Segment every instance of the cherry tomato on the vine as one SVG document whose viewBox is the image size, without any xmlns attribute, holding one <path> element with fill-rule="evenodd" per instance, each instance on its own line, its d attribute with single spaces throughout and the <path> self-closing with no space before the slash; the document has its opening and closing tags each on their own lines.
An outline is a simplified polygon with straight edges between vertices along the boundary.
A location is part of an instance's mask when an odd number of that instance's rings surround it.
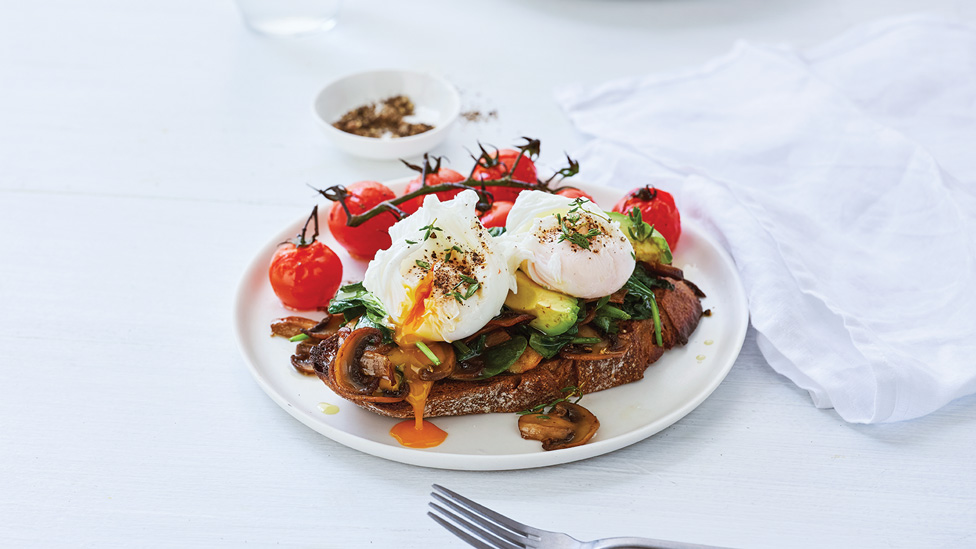
<svg viewBox="0 0 976 549">
<path fill-rule="evenodd" d="M 273 256 L 269 268 L 269 279 L 274 292 L 285 307 L 297 310 L 313 310 L 326 307 L 338 289 L 342 278 L 342 264 L 340 259 L 329 247 L 315 239 L 318 234 L 317 206 L 299 236 L 293 241 L 284 243 L 278 247 Z M 315 233 L 306 241 L 307 225 L 315 219 Z"/>
<path fill-rule="evenodd" d="M 672 251 L 676 248 L 681 232 L 680 215 L 671 194 L 663 190 L 648 186 L 634 189 L 628 193 L 614 206 L 613 211 L 625 214 L 631 212 L 633 207 L 637 207 L 641 212 L 643 221 L 651 225 L 662 234 Z"/>
<path fill-rule="evenodd" d="M 595 203 L 595 200 L 587 193 L 576 188 L 570 187 L 565 187 L 556 189 L 555 194 L 563 196 L 574 199 L 579 198 L 584 198 L 590 201 Z"/>
<path fill-rule="evenodd" d="M 393 212 L 383 212 L 355 227 L 351 227 L 346 224 L 348 216 L 341 203 L 337 202 L 332 205 L 328 220 L 329 228 L 334 238 L 354 257 L 365 260 L 371 260 L 378 250 L 385 249 L 391 245 L 390 228 L 397 220 Z M 386 186 L 374 181 L 361 181 L 345 187 L 348 193 L 345 203 L 352 215 L 364 212 L 385 201 L 395 198 L 395 193 Z"/>
<path fill-rule="evenodd" d="M 473 173 L 473 179 L 480 181 L 487 181 L 500 179 L 510 176 L 513 180 L 534 185 L 538 184 L 537 171 L 535 164 L 528 154 L 524 154 L 519 158 L 520 151 L 509 149 L 503 149 L 493 153 L 483 153 L 479 159 Z M 486 189 L 491 192 L 495 201 L 501 201 L 514 202 L 523 189 L 508 187 L 493 187 L 489 185 Z"/>
<path fill-rule="evenodd" d="M 490 208 L 480 218 L 484 227 L 500 227 L 505 226 L 509 212 L 514 204 L 507 201 L 495 201 Z"/>
<path fill-rule="evenodd" d="M 454 170 L 446 168 L 441 168 L 435 172 L 428 173 L 424 182 L 426 186 L 435 186 L 444 183 L 456 183 L 464 181 L 466 178 L 461 174 Z M 422 206 L 426 195 L 412 199 L 399 205 L 402 210 L 408 214 L 413 213 Z M 464 189 L 457 189 L 433 193 L 442 201 L 451 200 Z M 422 187 L 421 176 L 410 181 L 406 187 L 405 194 L 418 190 Z"/>
</svg>

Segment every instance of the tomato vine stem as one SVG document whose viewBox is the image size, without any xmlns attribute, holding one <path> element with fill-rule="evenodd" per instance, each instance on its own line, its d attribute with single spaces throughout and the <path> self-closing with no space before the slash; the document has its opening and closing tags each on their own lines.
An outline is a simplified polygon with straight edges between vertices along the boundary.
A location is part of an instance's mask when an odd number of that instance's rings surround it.
<svg viewBox="0 0 976 549">
<path fill-rule="evenodd" d="M 487 180 L 475 179 L 475 173 L 478 167 L 489 168 L 498 164 L 498 149 L 493 156 L 479 144 L 482 154 L 475 159 L 475 166 L 464 181 L 453 183 L 442 183 L 430 186 L 426 186 L 427 176 L 439 173 L 442 157 L 433 157 L 435 165 L 430 164 L 431 157 L 425 154 L 422 166 L 417 166 L 401 160 L 408 167 L 420 173 L 422 184 L 419 189 L 390 200 L 384 201 L 363 212 L 353 215 L 346 201 L 350 194 L 343 185 L 334 185 L 325 189 L 312 188 L 328 200 L 339 203 L 347 215 L 346 226 L 355 227 L 385 212 L 391 212 L 398 220 L 409 215 L 398 206 L 423 195 L 454 190 L 474 190 L 480 198 L 476 207 L 479 212 L 487 211 L 494 202 L 494 195 L 487 188 L 492 187 L 504 187 L 543 191 L 551 193 L 556 191 L 549 186 L 559 176 L 560 181 L 577 173 L 579 165 L 567 155 L 568 167 L 558 171 L 546 181 L 525 182 L 513 179 L 511 175 L 524 156 L 537 157 L 540 150 L 540 140 L 524 137 L 526 143 L 517 147 L 520 151 L 507 176 L 498 179 Z"/>
<path fill-rule="evenodd" d="M 506 187 L 554 192 L 542 183 L 531 183 L 516 181 L 508 177 L 501 179 L 481 182 L 477 180 L 471 179 L 456 183 L 443 183 L 431 186 L 424 186 L 414 191 L 390 200 L 382 202 L 370 209 L 355 215 L 348 215 L 350 212 L 345 202 L 348 197 L 348 193 L 342 185 L 337 185 L 324 189 L 314 189 L 322 196 L 332 201 L 340 203 L 347 213 L 346 225 L 350 227 L 355 227 L 382 213 L 389 211 L 399 219 L 406 216 L 405 212 L 397 206 L 419 196 L 458 189 L 465 190 L 473 190 L 479 194 L 480 202 L 486 202 L 489 207 L 493 200 L 493 196 L 491 192 L 483 188 L 484 186 L 497 187 Z"/>
</svg>

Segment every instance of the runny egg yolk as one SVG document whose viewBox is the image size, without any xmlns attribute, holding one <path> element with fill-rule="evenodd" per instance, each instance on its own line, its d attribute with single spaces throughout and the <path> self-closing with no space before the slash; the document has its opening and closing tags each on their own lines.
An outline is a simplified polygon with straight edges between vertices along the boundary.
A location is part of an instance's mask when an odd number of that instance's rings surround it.
<svg viewBox="0 0 976 549">
<path fill-rule="evenodd" d="M 404 446 L 412 448 L 428 448 L 436 446 L 442 443 L 447 438 L 447 433 L 429 421 L 423 420 L 418 428 L 411 419 L 396 423 L 389 433 Z"/>
<path fill-rule="evenodd" d="M 411 345 L 423 340 L 416 333 L 418 329 L 424 322 L 428 313 L 426 301 L 431 295 L 434 288 L 434 278 L 431 270 L 422 278 L 416 287 L 408 290 L 408 297 L 404 304 L 401 323 L 396 326 L 395 338 L 400 345 Z"/>
</svg>

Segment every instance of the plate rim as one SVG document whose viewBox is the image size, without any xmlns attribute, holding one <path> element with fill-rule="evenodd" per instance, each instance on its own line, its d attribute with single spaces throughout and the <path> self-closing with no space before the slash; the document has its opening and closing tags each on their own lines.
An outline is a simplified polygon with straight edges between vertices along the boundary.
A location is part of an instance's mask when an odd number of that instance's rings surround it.
<svg viewBox="0 0 976 549">
<path fill-rule="evenodd" d="M 633 430 L 605 440 L 593 441 L 584 445 L 550 452 L 487 455 L 458 453 L 434 452 L 385 444 L 356 435 L 322 422 L 314 421 L 274 388 L 246 350 L 251 344 L 245 336 L 249 326 L 244 323 L 248 283 L 253 278 L 255 270 L 262 269 L 271 258 L 266 252 L 279 242 L 281 235 L 292 232 L 295 223 L 290 224 L 260 248 L 247 264 L 239 280 L 234 296 L 233 321 L 236 343 L 252 376 L 267 396 L 290 415 L 312 430 L 345 446 L 370 455 L 410 465 L 449 470 L 492 471 L 525 469 L 557 465 L 587 459 L 612 452 L 644 440 L 666 429 L 690 413 L 704 402 L 726 378 L 741 351 L 749 324 L 748 304 L 742 281 L 733 259 L 725 248 L 694 218 L 682 219 L 682 229 L 691 231 L 714 252 L 731 274 L 731 280 L 724 281 L 736 291 L 731 297 L 741 312 L 741 317 L 730 319 L 734 324 L 733 336 L 728 360 L 690 400 L 656 420 Z M 573 180 L 573 186 L 585 191 L 591 190 L 622 195 L 623 190 L 613 187 Z M 404 185 L 412 178 L 397 178 L 383 183 L 393 188 Z"/>
</svg>

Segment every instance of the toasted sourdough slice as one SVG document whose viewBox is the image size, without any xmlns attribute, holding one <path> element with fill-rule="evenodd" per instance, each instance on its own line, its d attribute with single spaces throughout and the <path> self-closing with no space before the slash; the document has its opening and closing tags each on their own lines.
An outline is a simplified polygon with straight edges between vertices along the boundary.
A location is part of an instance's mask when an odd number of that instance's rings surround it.
<svg viewBox="0 0 976 549">
<path fill-rule="evenodd" d="M 669 279 L 675 290 L 654 289 L 661 317 L 663 346 L 656 346 L 653 320 L 625 321 L 620 324 L 621 337 L 628 339 L 625 354 L 603 359 L 571 359 L 558 356 L 540 363 L 536 368 L 520 374 L 504 373 L 481 381 L 441 380 L 434 383 L 425 404 L 424 417 L 450 416 L 498 412 L 518 412 L 565 396 L 564 388 L 576 386 L 585 394 L 607 389 L 642 379 L 646 368 L 661 357 L 666 349 L 685 344 L 702 316 L 702 307 L 695 287 L 680 280 Z M 330 380 L 328 369 L 335 354 L 335 344 L 327 340 L 311 350 L 311 355 L 317 375 L 334 391 L 339 393 Z M 398 418 L 414 418 L 414 411 L 407 402 L 381 403 L 365 401 L 352 397 L 354 403 L 375 413 Z"/>
</svg>

